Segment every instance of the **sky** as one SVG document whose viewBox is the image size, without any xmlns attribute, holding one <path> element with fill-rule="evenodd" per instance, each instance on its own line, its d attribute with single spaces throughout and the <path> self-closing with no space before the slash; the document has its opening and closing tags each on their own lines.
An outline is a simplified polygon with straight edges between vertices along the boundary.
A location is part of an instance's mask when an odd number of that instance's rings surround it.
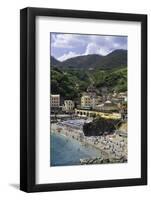
<svg viewBox="0 0 151 200">
<path fill-rule="evenodd" d="M 117 49 L 127 49 L 127 37 L 125 36 L 118 36 L 100 35 L 96 35 L 76 34 L 56 33 L 50 33 L 50 37 L 51 37 L 50 41 L 51 49 L 51 56 L 55 57 L 58 61 L 63 61 L 72 57 L 81 56 L 83 55 L 94 54 L 106 55 Z"/>
</svg>

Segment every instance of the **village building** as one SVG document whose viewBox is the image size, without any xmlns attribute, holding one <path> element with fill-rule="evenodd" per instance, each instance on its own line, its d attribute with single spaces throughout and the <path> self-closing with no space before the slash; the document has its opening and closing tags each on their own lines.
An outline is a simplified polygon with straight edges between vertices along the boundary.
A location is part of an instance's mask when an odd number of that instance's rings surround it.
<svg viewBox="0 0 151 200">
<path fill-rule="evenodd" d="M 51 104 L 51 108 L 54 107 L 55 108 L 59 108 L 60 106 L 60 95 L 58 94 L 54 94 L 56 95 L 51 95 L 51 101 L 50 99 Z"/>
<path fill-rule="evenodd" d="M 91 109 L 89 108 L 95 109 L 98 104 L 101 103 L 102 99 L 101 96 L 91 95 L 93 94 L 90 95 L 86 94 L 88 95 L 83 95 L 81 98 L 81 106 L 82 108 L 86 108 L 89 109 L 87 108 Z"/>
<path fill-rule="evenodd" d="M 75 109 L 75 114 L 80 117 L 91 117 L 89 118 L 99 116 L 106 119 L 113 119 L 118 120 L 116 119 L 121 119 L 121 113 L 105 113 L 100 111 L 94 110 L 79 109 Z"/>
<path fill-rule="evenodd" d="M 74 101 L 70 100 L 66 100 L 65 99 L 64 104 L 62 108 L 63 111 L 68 112 L 73 112 L 74 111 L 74 107 L 75 107 Z"/>
<path fill-rule="evenodd" d="M 81 97 L 81 107 L 91 107 L 91 97 L 89 95 L 85 95 Z"/>
<path fill-rule="evenodd" d="M 108 100 L 106 101 L 105 102 L 105 103 L 97 105 L 96 108 L 98 110 L 106 112 L 118 111 L 119 109 L 118 105 Z"/>
<path fill-rule="evenodd" d="M 94 109 L 96 109 L 97 105 L 98 105 L 102 102 L 102 98 L 99 96 L 94 96 L 96 97 L 91 97 L 91 107 Z"/>
</svg>

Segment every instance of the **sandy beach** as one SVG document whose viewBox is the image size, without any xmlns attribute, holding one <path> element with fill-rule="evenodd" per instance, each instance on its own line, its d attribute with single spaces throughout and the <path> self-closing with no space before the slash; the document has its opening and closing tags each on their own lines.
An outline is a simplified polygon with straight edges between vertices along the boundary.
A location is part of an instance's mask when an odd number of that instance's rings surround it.
<svg viewBox="0 0 151 200">
<path fill-rule="evenodd" d="M 82 130 L 75 129 L 67 126 L 65 126 L 60 123 L 52 123 L 51 126 L 51 131 L 52 133 L 61 134 L 67 137 L 69 137 L 78 141 L 83 145 L 88 146 L 86 145 L 90 145 L 99 150 L 100 150 L 100 154 L 106 157 L 113 158 L 127 157 L 127 138 L 114 134 L 105 136 L 99 136 L 93 137 L 95 136 L 88 137 L 84 136 L 84 134 Z"/>
</svg>

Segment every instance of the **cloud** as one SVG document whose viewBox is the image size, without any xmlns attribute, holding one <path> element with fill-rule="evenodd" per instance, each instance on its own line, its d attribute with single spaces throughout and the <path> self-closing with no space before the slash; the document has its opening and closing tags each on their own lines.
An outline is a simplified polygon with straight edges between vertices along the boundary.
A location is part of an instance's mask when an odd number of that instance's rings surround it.
<svg viewBox="0 0 151 200">
<path fill-rule="evenodd" d="M 80 56 L 80 54 L 76 54 L 76 53 L 71 51 L 68 53 L 64 54 L 60 57 L 58 59 L 59 61 L 63 61 L 73 57 Z"/>
<path fill-rule="evenodd" d="M 52 47 L 61 48 L 74 48 L 72 47 L 80 45 L 84 42 L 79 38 L 79 35 L 73 34 L 58 34 L 54 33 L 53 35 L 52 33 Z"/>
<path fill-rule="evenodd" d="M 85 55 L 91 54 L 95 54 L 106 55 L 112 51 L 107 48 L 101 48 L 100 45 L 99 45 L 95 43 L 89 43 L 86 48 L 86 50 L 84 54 Z"/>
<path fill-rule="evenodd" d="M 99 54 L 104 56 L 112 52 L 112 50 L 107 49 L 103 48 L 101 49 L 100 47 Z"/>
<path fill-rule="evenodd" d="M 65 47 L 65 48 L 69 48 L 73 47 L 70 45 L 70 41 L 72 40 L 72 35 L 70 34 L 56 34 L 58 35 L 54 34 L 52 36 L 52 47 L 60 48 Z"/>
<path fill-rule="evenodd" d="M 96 44 L 94 43 L 89 43 L 87 46 L 84 54 L 86 55 L 91 54 L 98 54 L 99 52 L 100 47 Z"/>
<path fill-rule="evenodd" d="M 82 55 L 95 54 L 106 55 L 113 51 L 117 49 L 127 49 L 127 37 L 123 36 L 119 36 L 99 35 L 70 34 L 56 33 L 55 33 L 51 33 L 51 55 L 52 55 L 59 60 L 63 61 L 64 60 L 69 58 L 78 56 Z"/>
<path fill-rule="evenodd" d="M 94 54 L 106 55 L 112 51 L 110 50 L 102 48 L 101 50 L 100 46 L 94 43 L 89 43 L 86 47 L 86 49 L 84 53 L 82 54 L 76 53 L 72 51 L 68 51 L 70 52 L 64 54 L 56 59 L 60 60 L 58 61 L 63 61 L 73 57 L 81 56 L 85 55 Z"/>
</svg>

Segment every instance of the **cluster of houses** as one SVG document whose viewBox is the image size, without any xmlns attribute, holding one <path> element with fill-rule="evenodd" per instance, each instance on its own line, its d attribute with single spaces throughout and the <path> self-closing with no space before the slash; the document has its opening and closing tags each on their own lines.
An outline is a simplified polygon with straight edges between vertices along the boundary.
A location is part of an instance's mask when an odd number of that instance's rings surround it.
<svg viewBox="0 0 151 200">
<path fill-rule="evenodd" d="M 103 117 L 112 117 L 114 113 L 115 118 L 121 118 L 122 116 L 127 117 L 127 92 L 115 93 L 117 92 L 110 93 L 105 95 L 97 96 L 95 92 L 89 91 L 85 92 L 84 92 L 78 104 L 72 100 L 68 99 L 69 100 L 63 100 L 63 103 L 61 100 L 60 94 L 51 94 L 51 113 L 55 113 L 57 110 L 57 113 L 74 113 L 77 115 L 88 116 L 99 115 Z"/>
<path fill-rule="evenodd" d="M 51 101 L 50 99 L 51 103 L 51 110 L 52 112 L 56 110 L 58 110 L 62 111 L 66 113 L 70 113 L 74 111 L 75 105 L 74 101 L 70 100 L 64 100 L 63 106 L 62 104 L 61 106 L 60 94 L 52 94 L 51 97 Z"/>
</svg>

